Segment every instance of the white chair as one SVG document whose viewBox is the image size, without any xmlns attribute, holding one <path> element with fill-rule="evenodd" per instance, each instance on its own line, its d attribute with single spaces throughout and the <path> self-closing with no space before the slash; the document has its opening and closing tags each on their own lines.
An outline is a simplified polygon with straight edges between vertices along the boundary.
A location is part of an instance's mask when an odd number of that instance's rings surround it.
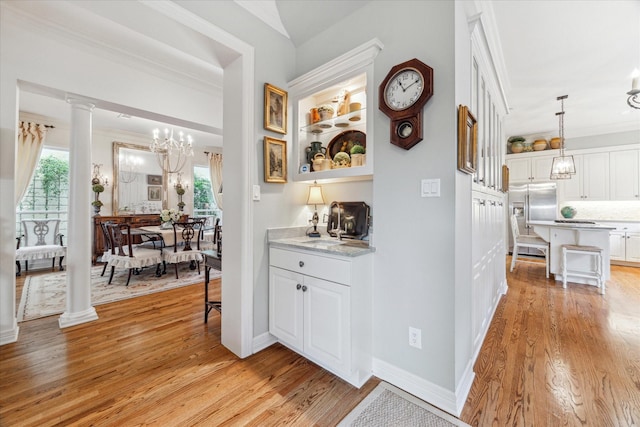
<svg viewBox="0 0 640 427">
<path fill-rule="evenodd" d="M 28 262 L 41 259 L 47 259 L 52 258 L 52 270 L 55 266 L 55 258 L 59 257 L 59 270 L 64 270 L 62 263 L 63 259 L 66 254 L 66 248 L 63 243 L 63 235 L 59 233 L 60 219 L 25 219 L 21 221 L 23 234 L 17 239 L 16 256 L 17 276 L 21 276 L 21 267 L 20 262 L 24 260 L 25 266 L 25 271 L 28 271 Z"/>
<path fill-rule="evenodd" d="M 520 248 L 534 248 L 539 250 L 544 254 L 546 269 L 546 278 L 549 278 L 549 244 L 543 239 L 538 236 L 532 236 L 528 235 L 526 236 L 520 235 L 516 216 L 512 214 L 510 222 L 514 244 L 510 271 L 513 272 L 518 256 L 518 252 Z"/>
<path fill-rule="evenodd" d="M 605 286 L 606 286 L 604 278 L 603 249 L 594 246 L 574 245 L 562 245 L 562 252 L 563 256 L 562 261 L 562 277 L 563 288 L 567 288 L 567 277 L 570 273 L 573 276 L 596 279 L 600 294 L 605 295 Z M 589 271 L 572 271 L 568 270 L 567 255 L 585 255 L 594 257 L 593 269 Z"/>
</svg>

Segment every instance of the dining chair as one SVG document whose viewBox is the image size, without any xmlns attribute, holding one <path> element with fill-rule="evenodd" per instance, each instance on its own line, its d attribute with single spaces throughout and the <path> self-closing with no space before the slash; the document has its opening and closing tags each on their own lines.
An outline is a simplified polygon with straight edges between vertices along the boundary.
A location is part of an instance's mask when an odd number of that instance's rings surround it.
<svg viewBox="0 0 640 427">
<path fill-rule="evenodd" d="M 21 221 L 22 227 L 22 235 L 17 238 L 16 255 L 17 276 L 21 276 L 21 267 L 20 262 L 24 260 L 25 266 L 25 271 L 28 272 L 28 262 L 43 259 L 52 258 L 52 269 L 55 269 L 55 259 L 59 258 L 59 271 L 64 270 L 62 263 L 63 259 L 66 254 L 66 245 L 64 247 L 63 236 L 59 231 L 60 223 L 61 219 L 24 219 Z"/>
<path fill-rule="evenodd" d="M 178 264 L 183 262 L 196 263 L 199 275 L 200 273 L 200 262 L 203 261 L 203 256 L 201 253 L 200 242 L 202 238 L 202 234 L 204 230 L 203 221 L 187 221 L 183 222 L 175 222 L 173 225 L 174 239 L 175 245 L 163 248 L 162 252 L 163 262 L 170 264 L 174 264 L 176 279 L 179 279 L 178 270 Z"/>
<path fill-rule="evenodd" d="M 531 235 L 520 235 L 517 222 L 517 216 L 511 215 L 510 222 L 514 245 L 512 255 L 512 260 L 510 270 L 512 273 L 518 259 L 518 252 L 520 248 L 534 248 L 539 250 L 544 254 L 546 269 L 546 278 L 549 278 L 549 243 L 540 237 Z"/>
<path fill-rule="evenodd" d="M 155 249 L 132 244 L 131 238 L 129 238 L 130 232 L 130 224 L 107 224 L 112 251 L 107 264 L 111 267 L 111 271 L 108 283 L 111 284 L 115 269 L 120 268 L 128 269 L 128 276 L 126 286 L 128 286 L 133 273 L 138 274 L 140 269 L 150 266 L 156 265 L 156 276 L 160 276 L 163 259 L 161 249 Z M 122 233 L 124 229 L 127 233 Z"/>
<path fill-rule="evenodd" d="M 112 248 L 111 239 L 109 236 L 109 232 L 108 225 L 113 223 L 108 221 L 106 222 L 100 222 L 100 228 L 102 232 L 103 242 L 103 246 L 104 250 L 102 255 L 100 259 L 100 262 L 104 263 L 103 269 L 101 275 L 104 276 L 112 253 Z"/>
</svg>

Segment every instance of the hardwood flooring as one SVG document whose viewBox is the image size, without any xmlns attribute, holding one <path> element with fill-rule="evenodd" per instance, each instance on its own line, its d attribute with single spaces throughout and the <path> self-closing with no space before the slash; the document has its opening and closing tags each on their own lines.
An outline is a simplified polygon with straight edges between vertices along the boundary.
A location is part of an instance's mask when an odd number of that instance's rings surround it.
<svg viewBox="0 0 640 427">
<path fill-rule="evenodd" d="M 215 310 L 210 313 L 208 325 L 203 323 L 203 283 L 96 307 L 100 320 L 62 330 L 58 326 L 58 315 L 20 323 L 20 338 L 18 342 L 0 347 L 0 426 L 50 426 L 59 425 L 130 426 L 134 425 L 189 426 L 194 425 L 219 426 L 254 425 L 259 426 L 306 425 L 333 426 L 351 411 L 380 381 L 372 379 L 359 390 L 281 345 L 274 345 L 246 359 L 239 359 L 220 344 L 220 316 Z"/>
<path fill-rule="evenodd" d="M 595 287 L 569 283 L 566 290 L 552 279 L 546 279 L 544 264 L 518 263 L 514 273 L 507 273 L 509 291 L 498 306 L 474 368 L 476 376 L 461 416 L 462 420 L 473 426 L 640 426 L 640 268 L 612 266 L 605 296 L 599 295 Z"/>
<path fill-rule="evenodd" d="M 220 344 L 220 316 L 212 310 L 207 326 L 203 322 L 203 285 L 199 284 L 96 307 L 100 318 L 94 322 L 62 330 L 58 328 L 58 315 L 20 323 L 20 341 L 0 347 L 0 426 L 94 425 L 99 426 L 161 425 L 165 426 L 218 425 L 256 425 L 334 426 L 379 383 L 374 377 L 360 391 L 282 346 L 277 344 L 241 361 Z M 460 419 L 474 426 L 640 426 L 640 268 L 613 266 L 605 297 L 588 286 L 570 284 L 566 290 L 544 276 L 544 266 L 519 263 L 513 274 L 508 273 L 509 292 L 500 302 L 474 369 L 477 375 Z"/>
</svg>

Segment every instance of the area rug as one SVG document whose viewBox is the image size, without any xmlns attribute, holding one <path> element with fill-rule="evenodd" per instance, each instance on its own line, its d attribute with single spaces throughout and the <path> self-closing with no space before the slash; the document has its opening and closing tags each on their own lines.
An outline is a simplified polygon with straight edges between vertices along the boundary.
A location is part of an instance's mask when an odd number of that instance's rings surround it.
<svg viewBox="0 0 640 427">
<path fill-rule="evenodd" d="M 370 394 L 339 423 L 337 427 L 387 427 L 391 426 L 398 427 L 469 427 L 469 425 L 415 397 L 385 382 L 381 382 Z"/>
<path fill-rule="evenodd" d="M 102 266 L 91 267 L 91 283 L 92 305 L 98 305 L 194 284 L 200 282 L 204 282 L 204 270 L 202 265 L 200 274 L 195 270 L 190 270 L 189 265 L 179 266 L 179 279 L 176 280 L 173 266 L 167 267 L 167 273 L 159 277 L 155 277 L 155 268 L 143 269 L 139 275 L 132 275 L 129 287 L 125 286 L 128 274 L 128 270 L 116 270 L 111 285 L 108 284 L 109 276 L 109 270 L 105 271 L 105 276 L 101 276 Z M 66 271 L 27 277 L 23 289 L 17 315 L 18 321 L 24 321 L 63 313 L 66 306 Z M 221 271 L 210 269 L 210 279 L 221 277 Z"/>
</svg>

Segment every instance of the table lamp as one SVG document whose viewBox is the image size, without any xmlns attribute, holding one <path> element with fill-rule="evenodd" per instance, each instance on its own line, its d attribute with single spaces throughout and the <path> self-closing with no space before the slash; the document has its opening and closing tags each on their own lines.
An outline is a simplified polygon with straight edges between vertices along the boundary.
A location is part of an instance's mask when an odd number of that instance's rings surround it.
<svg viewBox="0 0 640 427">
<path fill-rule="evenodd" d="M 313 185 L 309 186 L 309 189 L 307 203 L 309 205 L 314 205 L 315 210 L 312 218 L 313 230 L 306 234 L 310 237 L 320 237 L 320 234 L 317 230 L 317 225 L 319 221 L 319 217 L 317 211 L 317 204 L 326 204 L 323 195 L 322 188 L 315 180 Z"/>
</svg>

